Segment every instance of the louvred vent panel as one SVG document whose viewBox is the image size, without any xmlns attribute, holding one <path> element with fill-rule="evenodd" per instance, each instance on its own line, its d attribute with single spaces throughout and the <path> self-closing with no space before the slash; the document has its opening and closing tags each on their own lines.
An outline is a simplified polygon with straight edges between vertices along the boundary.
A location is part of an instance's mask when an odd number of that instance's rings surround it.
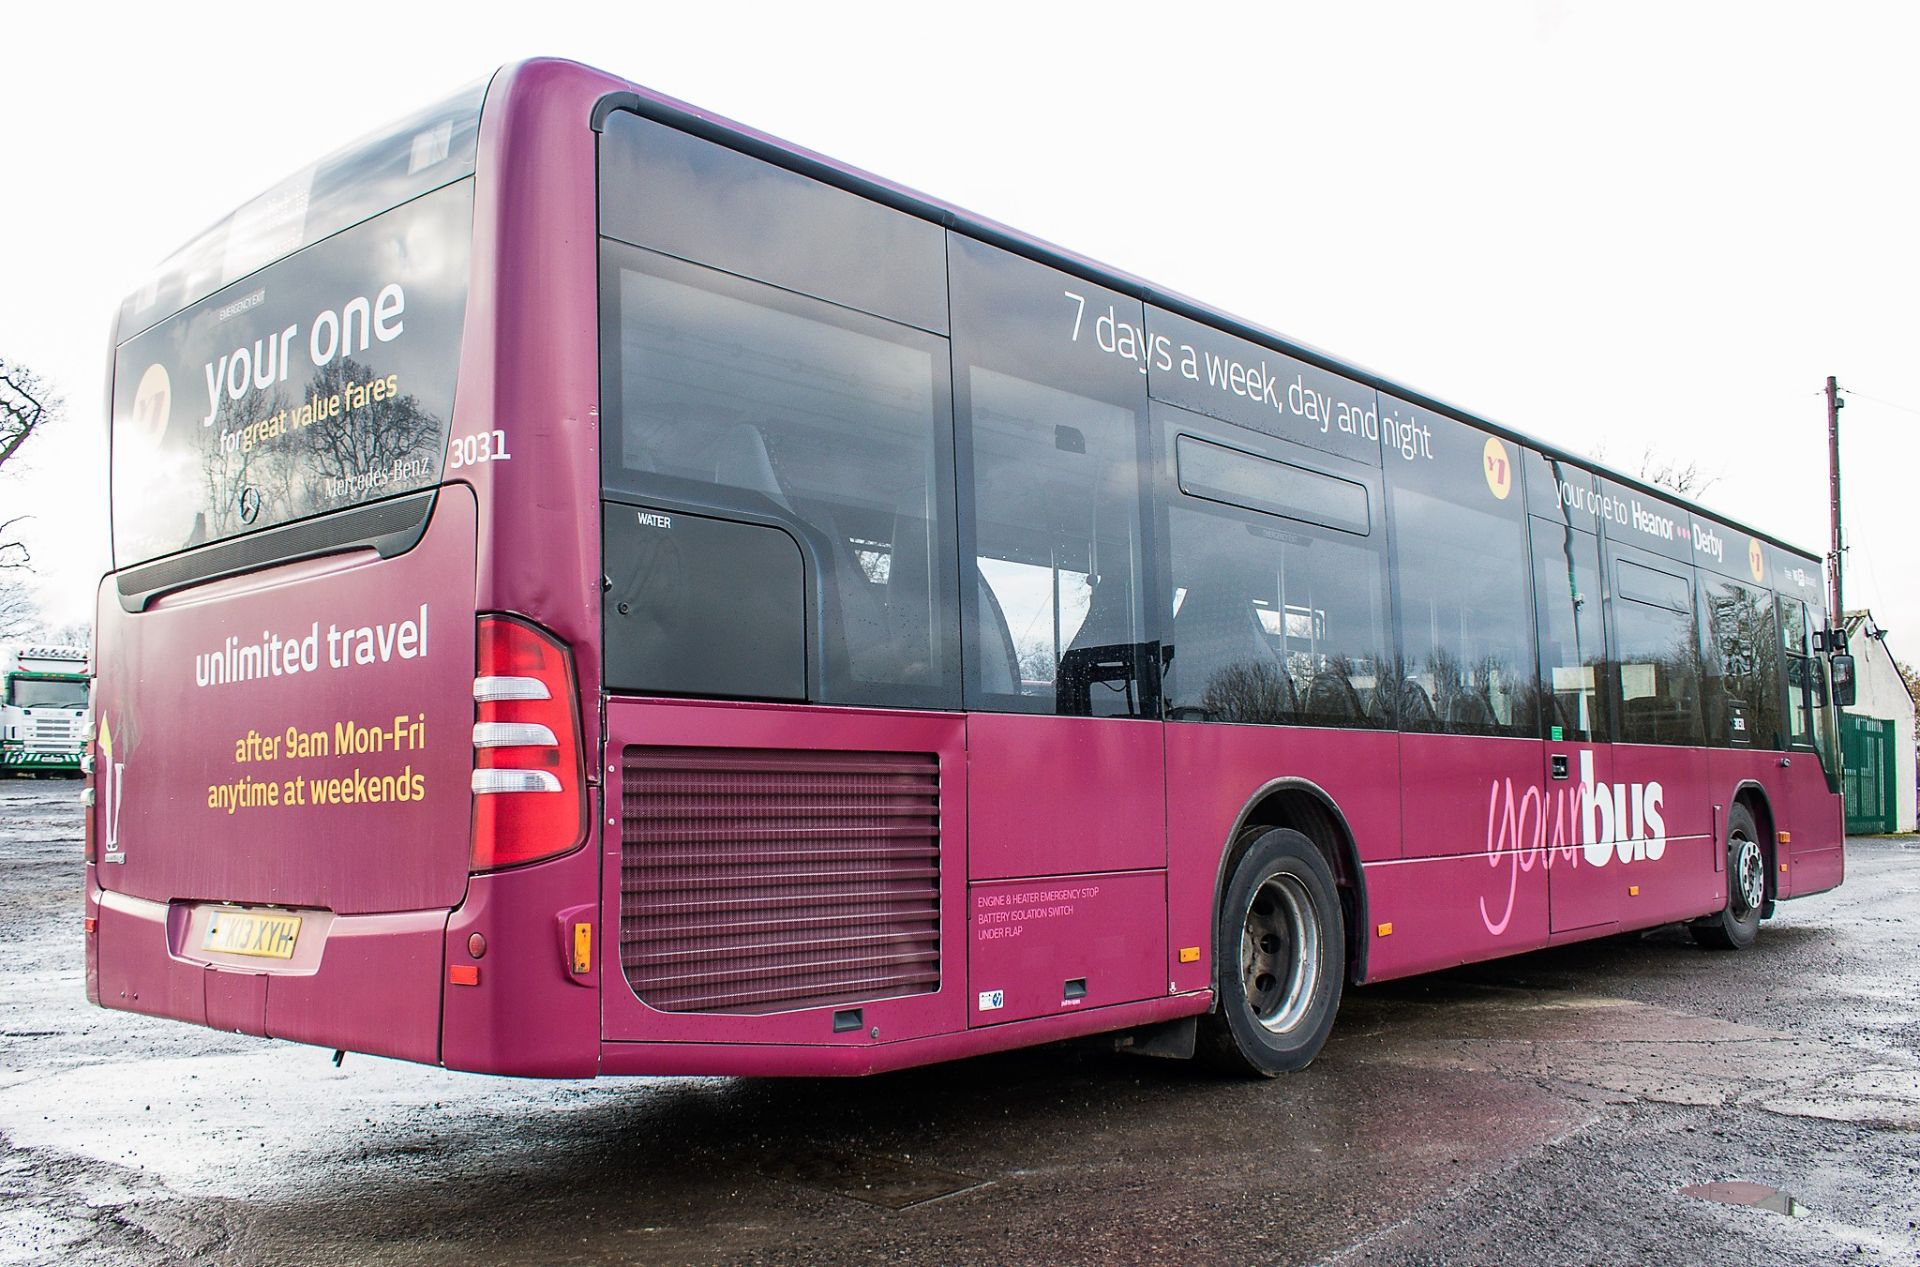
<svg viewBox="0 0 1920 1267">
<path fill-rule="evenodd" d="M 939 987 L 939 767 L 935 754 L 630 747 L 623 751 L 621 794 L 622 887 L 621 958 L 626 977 L 640 1000 L 671 1012 L 761 1013 L 930 993 Z"/>
</svg>

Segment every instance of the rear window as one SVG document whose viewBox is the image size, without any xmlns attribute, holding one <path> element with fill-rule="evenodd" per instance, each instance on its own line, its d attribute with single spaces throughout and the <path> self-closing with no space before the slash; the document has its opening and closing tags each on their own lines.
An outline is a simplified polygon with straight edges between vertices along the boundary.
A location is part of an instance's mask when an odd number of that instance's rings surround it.
<svg viewBox="0 0 1920 1267">
<path fill-rule="evenodd" d="M 112 443 L 114 558 L 118 567 L 436 484 L 445 458 L 467 290 L 473 181 L 465 178 L 329 237 L 224 287 L 123 343 L 116 351 Z"/>
<path fill-rule="evenodd" d="M 298 171 L 229 214 L 172 255 L 122 306 L 118 329 L 125 338 L 273 262 L 430 191 L 474 174 L 479 120 L 486 82 L 473 84 Z"/>
</svg>

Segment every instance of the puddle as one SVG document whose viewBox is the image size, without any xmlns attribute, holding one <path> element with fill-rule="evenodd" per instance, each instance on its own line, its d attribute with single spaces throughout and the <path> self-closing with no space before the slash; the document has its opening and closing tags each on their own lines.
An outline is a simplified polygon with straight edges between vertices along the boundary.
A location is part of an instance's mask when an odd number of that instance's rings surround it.
<svg viewBox="0 0 1920 1267">
<path fill-rule="evenodd" d="M 898 1210 L 977 1187 L 987 1182 L 979 1178 L 899 1159 L 844 1152 L 821 1152 L 791 1156 L 765 1165 L 760 1169 L 769 1177 L 889 1209 Z"/>
<path fill-rule="evenodd" d="M 1806 1217 L 1812 1210 L 1792 1196 L 1773 1187 L 1746 1181 L 1717 1181 L 1684 1187 L 1679 1190 L 1681 1195 L 1733 1205 L 1745 1206 L 1797 1217 Z"/>
</svg>

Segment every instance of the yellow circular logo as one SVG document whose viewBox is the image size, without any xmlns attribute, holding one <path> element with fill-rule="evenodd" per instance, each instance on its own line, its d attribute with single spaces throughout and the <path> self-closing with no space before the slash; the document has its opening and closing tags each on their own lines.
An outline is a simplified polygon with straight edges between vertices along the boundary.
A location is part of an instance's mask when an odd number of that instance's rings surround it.
<svg viewBox="0 0 1920 1267">
<path fill-rule="evenodd" d="M 164 366 L 155 362 L 145 370 L 137 385 L 132 408 L 133 435 L 149 447 L 158 448 L 170 421 L 171 407 L 170 378 Z"/>
<path fill-rule="evenodd" d="M 1506 500 L 1512 491 L 1513 479 L 1513 465 L 1508 449 L 1498 437 L 1489 437 L 1484 447 L 1484 474 L 1488 487 L 1497 499 Z"/>
<path fill-rule="evenodd" d="M 1748 560 L 1751 573 L 1756 582 L 1764 584 L 1766 579 L 1765 570 L 1765 560 L 1760 541 L 1750 538 Z"/>
</svg>

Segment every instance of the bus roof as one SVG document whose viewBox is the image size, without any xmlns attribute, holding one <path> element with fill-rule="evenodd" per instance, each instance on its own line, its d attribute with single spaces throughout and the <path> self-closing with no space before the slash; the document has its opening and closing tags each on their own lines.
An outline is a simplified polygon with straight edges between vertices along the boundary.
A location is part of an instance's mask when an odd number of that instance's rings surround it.
<svg viewBox="0 0 1920 1267">
<path fill-rule="evenodd" d="M 410 142 L 426 124 L 463 123 L 468 147 L 476 128 L 472 112 L 482 89 L 548 67 L 590 71 L 608 85 L 591 118 L 597 132 L 611 112 L 626 110 L 762 159 L 1067 272 L 1310 363 L 1421 407 L 1478 427 L 1742 531 L 1817 565 L 1822 556 L 1652 483 L 1412 387 L 1313 346 L 1043 240 L 785 140 L 602 71 L 558 58 L 523 61 L 303 170 L 301 180 L 317 170 L 370 165 L 368 157 Z M 174 254 L 151 283 L 125 301 L 116 324 L 114 343 L 217 288 L 211 257 L 224 247 L 235 212 Z M 322 232 L 307 235 L 307 241 L 330 235 L 388 207 L 399 194 L 383 189 L 380 199 L 353 199 L 353 210 L 331 218 Z M 456 175 L 438 171 L 424 187 L 401 190 L 409 198 Z M 472 170 L 471 148 L 457 147 L 467 172 Z M 272 261 L 253 257 L 238 276 Z"/>
</svg>

